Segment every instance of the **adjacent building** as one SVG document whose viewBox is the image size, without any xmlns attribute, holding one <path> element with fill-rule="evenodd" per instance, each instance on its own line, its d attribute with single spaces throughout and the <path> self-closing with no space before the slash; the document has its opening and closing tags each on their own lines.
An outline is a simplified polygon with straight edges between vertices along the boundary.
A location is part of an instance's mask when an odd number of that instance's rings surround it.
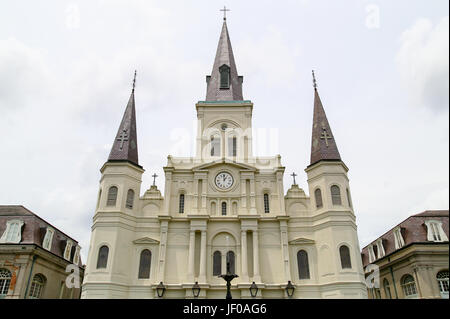
<svg viewBox="0 0 450 319">
<path fill-rule="evenodd" d="M 0 299 L 6 298 L 15 299 L 42 298 L 49 299 L 76 299 L 80 297 L 81 288 L 72 287 L 77 279 L 81 284 L 84 272 L 80 256 L 80 247 L 77 241 L 70 237 L 23 206 L 0 206 Z M 66 272 L 67 265 L 73 265 L 70 270 Z M 73 275 L 69 278 L 67 286 L 66 281 L 69 275 Z"/>
<path fill-rule="evenodd" d="M 138 151 L 134 85 L 108 159 L 101 169 L 101 176 L 82 293 L 82 298 L 192 298 L 194 285 L 200 289 L 198 298 L 225 298 L 226 282 L 217 276 L 229 271 L 238 275 L 231 283 L 233 298 L 251 298 L 251 285 L 258 286 L 256 298 L 368 298 L 357 235 L 356 217 L 351 200 L 347 166 L 343 163 L 315 83 L 312 94 L 314 99 L 312 126 L 312 136 L 299 138 L 311 138 L 311 160 L 306 170 L 310 196 L 294 182 L 285 194 L 283 182 L 285 170 L 280 155 L 257 157 L 252 153 L 252 127 L 253 103 L 243 97 L 243 76 L 238 75 L 226 21 L 224 20 L 211 75 L 206 76 L 206 99 L 196 103 L 197 121 L 196 153 L 194 157 L 177 157 L 169 156 L 165 168 L 165 184 L 164 195 L 153 185 L 141 195 L 141 182 L 144 171 L 138 160 Z M 299 109 L 286 116 L 300 116 Z"/>
<path fill-rule="evenodd" d="M 368 293 L 370 298 L 380 299 L 429 298 L 449 298 L 449 210 L 430 210 L 411 216 L 363 248 L 362 253 L 363 264 L 366 270 L 370 270 L 369 264 L 378 265 L 380 274 L 379 281 L 379 288 L 369 288 Z"/>
</svg>

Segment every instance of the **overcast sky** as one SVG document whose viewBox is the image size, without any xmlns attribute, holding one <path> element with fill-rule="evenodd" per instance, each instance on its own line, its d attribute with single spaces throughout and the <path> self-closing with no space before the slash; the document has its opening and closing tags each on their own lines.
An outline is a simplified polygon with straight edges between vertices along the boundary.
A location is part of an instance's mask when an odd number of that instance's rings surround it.
<svg viewBox="0 0 450 319">
<path fill-rule="evenodd" d="M 366 1 L 362 0 L 212 1 L 11 1 L 2 2 L 0 17 L 0 204 L 22 204 L 81 243 L 83 263 L 87 256 L 100 176 L 99 170 L 107 158 L 130 94 L 133 71 L 137 68 L 136 102 L 139 161 L 146 171 L 143 178 L 141 195 L 150 187 L 154 171 L 161 176 L 157 181 L 158 189 L 164 190 L 163 166 L 167 163 L 167 155 L 192 156 L 194 147 L 195 102 L 206 99 L 205 75 L 210 74 L 222 24 L 222 14 L 219 10 L 224 4 L 231 10 L 226 16 L 238 71 L 244 77 L 243 96 L 254 103 L 255 152 L 260 156 L 281 154 L 286 171 L 284 182 L 285 192 L 292 185 L 291 172 L 297 172 L 299 185 L 308 193 L 304 169 L 309 164 L 313 106 L 312 69 L 316 70 L 319 92 L 342 158 L 350 170 L 349 176 L 361 248 L 409 216 L 428 209 L 449 209 L 449 119 L 449 33 L 448 0 L 427 0 Z"/>
</svg>

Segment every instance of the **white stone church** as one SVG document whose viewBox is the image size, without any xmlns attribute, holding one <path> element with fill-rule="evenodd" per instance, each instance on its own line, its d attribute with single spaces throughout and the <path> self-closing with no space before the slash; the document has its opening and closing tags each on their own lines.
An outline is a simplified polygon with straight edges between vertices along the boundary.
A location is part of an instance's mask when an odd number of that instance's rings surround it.
<svg viewBox="0 0 450 319">
<path fill-rule="evenodd" d="M 271 157 L 254 157 L 252 151 L 252 121 L 253 103 L 243 98 L 242 89 L 243 77 L 238 75 L 225 18 L 211 75 L 206 77 L 207 87 L 206 99 L 196 104 L 198 127 L 195 157 L 183 158 L 169 156 L 165 168 L 165 189 L 163 197 L 155 184 L 141 196 L 141 179 L 144 169 L 139 165 L 135 113 L 134 86 L 108 159 L 101 169 L 100 184 L 81 298 L 226 298 L 226 283 L 219 275 L 229 272 L 238 275 L 231 283 L 232 298 L 367 298 L 367 294 L 347 173 L 348 169 L 342 160 L 315 85 L 311 156 L 311 162 L 306 168 L 310 197 L 294 183 L 285 195 L 283 184 L 284 168 L 279 155 Z"/>
</svg>

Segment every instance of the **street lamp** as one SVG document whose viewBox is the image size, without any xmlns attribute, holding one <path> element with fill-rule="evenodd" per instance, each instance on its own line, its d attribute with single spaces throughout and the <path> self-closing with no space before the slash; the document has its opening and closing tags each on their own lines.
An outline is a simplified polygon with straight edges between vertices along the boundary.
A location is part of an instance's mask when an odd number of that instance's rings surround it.
<svg viewBox="0 0 450 319">
<path fill-rule="evenodd" d="M 163 297 L 164 293 L 166 289 L 166 288 L 163 283 L 162 280 L 156 288 L 158 297 Z"/>
<path fill-rule="evenodd" d="M 252 297 L 256 297 L 257 296 L 258 288 L 256 284 L 254 283 L 256 282 L 253 282 L 249 289 L 250 291 L 250 293 Z"/>
<path fill-rule="evenodd" d="M 195 283 L 192 288 L 192 292 L 194 297 L 197 298 L 199 296 L 201 288 L 200 287 L 198 284 L 198 282 L 195 282 Z"/>
<path fill-rule="evenodd" d="M 288 283 L 285 289 L 288 296 L 288 297 L 292 297 L 292 296 L 294 292 L 295 288 L 292 284 L 291 281 L 288 281 Z"/>
</svg>

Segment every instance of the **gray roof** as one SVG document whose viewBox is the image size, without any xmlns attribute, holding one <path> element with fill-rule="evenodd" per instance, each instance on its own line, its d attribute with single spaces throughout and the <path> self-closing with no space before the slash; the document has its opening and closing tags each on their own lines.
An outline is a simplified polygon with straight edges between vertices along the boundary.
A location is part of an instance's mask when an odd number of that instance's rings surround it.
<svg viewBox="0 0 450 319">
<path fill-rule="evenodd" d="M 311 158 L 310 166 L 322 160 L 341 160 L 341 159 L 334 136 L 332 133 L 331 128 L 329 124 L 321 101 L 318 92 L 316 88 L 314 90 L 315 95 L 314 102 L 313 126 L 312 131 Z"/>
<path fill-rule="evenodd" d="M 139 166 L 138 159 L 137 134 L 136 133 L 136 122 L 135 107 L 134 90 L 133 90 L 130 97 L 117 133 L 109 156 L 108 161 L 126 161 L 134 164 Z"/>
<path fill-rule="evenodd" d="M 218 45 L 215 59 L 212 71 L 211 76 L 207 76 L 207 90 L 206 101 L 239 101 L 243 100 L 242 87 L 243 77 L 238 75 L 235 62 L 230 39 L 228 32 L 226 21 L 224 20 L 222 29 Z M 230 68 L 230 87 L 226 89 L 220 89 L 220 75 L 219 68 L 225 64 Z"/>
</svg>

